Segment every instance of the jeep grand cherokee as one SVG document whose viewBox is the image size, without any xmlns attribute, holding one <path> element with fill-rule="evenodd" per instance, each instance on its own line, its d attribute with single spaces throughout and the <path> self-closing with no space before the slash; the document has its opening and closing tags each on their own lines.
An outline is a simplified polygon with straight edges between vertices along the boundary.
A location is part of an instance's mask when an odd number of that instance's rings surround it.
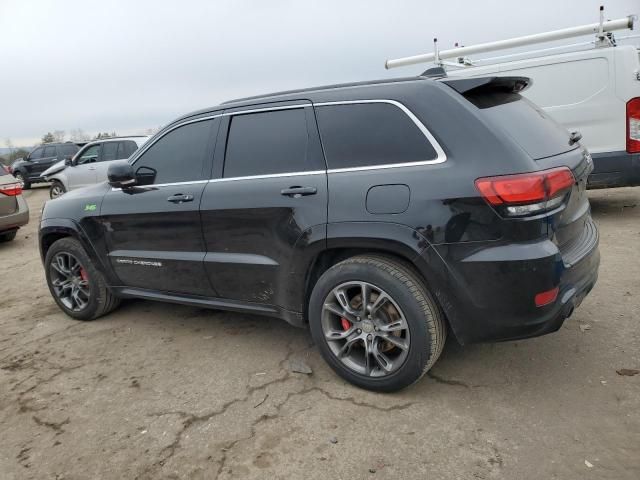
<svg viewBox="0 0 640 480">
<path fill-rule="evenodd" d="M 49 289 L 60 308 L 73 318 L 90 321 L 114 309 L 122 298 L 134 297 L 273 316 L 309 328 L 325 360 L 340 376 L 361 387 L 382 391 L 397 390 L 418 380 L 437 361 L 449 333 L 461 344 L 532 337 L 557 330 L 595 284 L 599 262 L 598 237 L 584 188 L 592 165 L 589 154 L 546 114 L 519 94 L 529 81 L 524 78 L 429 79 L 420 77 L 315 88 L 239 100 L 184 116 L 162 129 L 126 162 L 113 163 L 108 172 L 109 182 L 69 193 L 46 204 L 40 226 L 40 248 Z"/>
</svg>

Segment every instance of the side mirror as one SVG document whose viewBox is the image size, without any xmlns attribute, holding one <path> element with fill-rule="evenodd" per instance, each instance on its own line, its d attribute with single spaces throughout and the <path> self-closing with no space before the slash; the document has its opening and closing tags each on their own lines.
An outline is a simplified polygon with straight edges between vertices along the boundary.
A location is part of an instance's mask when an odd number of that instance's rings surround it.
<svg viewBox="0 0 640 480">
<path fill-rule="evenodd" d="M 64 162 L 66 166 L 71 166 L 73 164 L 72 161 L 72 156 L 65 156 L 64 158 Z"/>
<path fill-rule="evenodd" d="M 136 185 L 137 181 L 133 168 L 127 161 L 119 161 L 117 162 L 112 162 L 109 166 L 107 175 L 109 185 L 115 188 L 130 188 Z"/>
</svg>

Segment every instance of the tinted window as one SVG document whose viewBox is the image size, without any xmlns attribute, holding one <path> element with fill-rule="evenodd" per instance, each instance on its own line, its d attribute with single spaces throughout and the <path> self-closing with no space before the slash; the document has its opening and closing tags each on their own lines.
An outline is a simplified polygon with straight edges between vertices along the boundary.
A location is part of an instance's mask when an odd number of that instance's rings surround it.
<svg viewBox="0 0 640 480">
<path fill-rule="evenodd" d="M 95 162 L 99 156 L 101 144 L 97 144 L 88 147 L 81 153 L 77 161 L 78 164 L 82 164 L 86 163 Z"/>
<path fill-rule="evenodd" d="M 414 122 L 401 110 L 392 104 L 378 103 L 358 104 L 322 106 L 316 108 L 319 129 L 329 168 L 344 168 L 414 162 L 436 159 L 437 155 L 434 149 Z"/>
<path fill-rule="evenodd" d="M 580 147 L 577 143 L 569 146 L 569 134 L 566 129 L 558 124 L 541 109 L 518 94 L 496 91 L 486 92 L 481 91 L 464 96 L 480 109 L 487 120 L 497 127 L 505 131 L 534 159 L 539 159 L 565 152 Z"/>
<path fill-rule="evenodd" d="M 58 147 L 61 152 L 62 156 L 66 157 L 68 156 L 72 156 L 77 152 L 79 148 L 78 149 L 77 145 L 72 144 L 68 144 L 66 145 L 60 146 Z"/>
<path fill-rule="evenodd" d="M 135 163 L 135 168 L 146 167 L 156 170 L 155 184 L 191 181 L 204 179 L 203 170 L 208 144 L 210 139 L 212 120 L 187 124 L 168 133 L 155 143 L 145 152 L 141 155 Z"/>
<path fill-rule="evenodd" d="M 108 161 L 118 159 L 117 153 L 118 147 L 120 142 L 104 142 L 102 150 L 102 161 Z"/>
<path fill-rule="evenodd" d="M 44 148 L 43 158 L 55 157 L 57 155 L 56 152 L 56 147 L 54 146 L 48 146 Z"/>
<path fill-rule="evenodd" d="M 306 115 L 303 108 L 283 110 L 234 116 L 231 120 L 229 130 L 224 170 L 224 177 L 239 177 L 244 176 L 306 171 L 311 169 L 307 161 L 308 133 L 306 123 Z"/>
<path fill-rule="evenodd" d="M 32 152 L 29 157 L 31 159 L 38 159 L 42 158 L 43 148 L 38 148 Z"/>
<path fill-rule="evenodd" d="M 125 141 L 119 142 L 117 157 L 119 159 L 125 159 L 130 157 L 138 148 L 137 144 L 133 141 L 127 140 L 129 141 Z"/>
</svg>

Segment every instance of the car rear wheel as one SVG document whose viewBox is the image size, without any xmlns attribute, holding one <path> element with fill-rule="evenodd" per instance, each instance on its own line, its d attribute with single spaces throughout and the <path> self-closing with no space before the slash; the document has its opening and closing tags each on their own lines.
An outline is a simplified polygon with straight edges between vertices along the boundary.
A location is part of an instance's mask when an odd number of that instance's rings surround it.
<svg viewBox="0 0 640 480">
<path fill-rule="evenodd" d="M 410 267 L 399 261 L 388 257 L 371 255 L 354 257 L 338 263 L 323 274 L 314 287 L 309 304 L 309 318 L 312 335 L 326 361 L 341 377 L 362 388 L 378 391 L 396 391 L 414 383 L 428 371 L 438 358 L 445 343 L 446 331 L 443 314 L 421 279 Z"/>
<path fill-rule="evenodd" d="M 57 198 L 61 196 L 65 193 L 66 193 L 66 190 L 64 186 L 61 182 L 57 180 L 53 180 L 51 185 L 50 188 L 50 198 L 53 199 Z"/>
<path fill-rule="evenodd" d="M 27 181 L 25 176 L 20 172 L 18 171 L 19 172 L 14 172 L 14 177 L 23 184 L 23 190 L 27 190 L 31 188 L 31 183 Z"/>
<path fill-rule="evenodd" d="M 0 233 L 0 242 L 6 242 L 14 240 L 17 234 L 16 230 L 10 232 Z"/>
<path fill-rule="evenodd" d="M 111 293 L 107 286 L 103 275 L 95 268 L 79 241 L 73 238 L 65 238 L 55 241 L 47 252 L 45 260 L 45 273 L 50 292 L 58 305 L 67 315 L 80 320 L 93 320 L 110 312 L 119 305 L 120 300 Z"/>
</svg>

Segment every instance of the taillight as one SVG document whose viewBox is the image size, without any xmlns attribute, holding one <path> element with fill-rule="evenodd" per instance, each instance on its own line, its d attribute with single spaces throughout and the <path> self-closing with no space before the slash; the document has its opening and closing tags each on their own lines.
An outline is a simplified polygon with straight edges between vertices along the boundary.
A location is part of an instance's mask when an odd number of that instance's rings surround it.
<svg viewBox="0 0 640 480">
<path fill-rule="evenodd" d="M 4 185 L 0 185 L 0 194 L 3 194 L 9 196 L 16 196 L 21 194 L 22 192 L 22 184 L 19 182 L 17 183 L 8 184 Z"/>
<path fill-rule="evenodd" d="M 640 97 L 636 97 L 627 102 L 626 107 L 627 132 L 626 149 L 628 153 L 640 153 Z"/>
<path fill-rule="evenodd" d="M 558 207 L 563 201 L 575 182 L 572 172 L 568 167 L 559 167 L 542 171 L 520 174 L 480 178 L 475 181 L 476 187 L 487 201 L 507 216 L 521 216 L 539 213 Z"/>
</svg>

